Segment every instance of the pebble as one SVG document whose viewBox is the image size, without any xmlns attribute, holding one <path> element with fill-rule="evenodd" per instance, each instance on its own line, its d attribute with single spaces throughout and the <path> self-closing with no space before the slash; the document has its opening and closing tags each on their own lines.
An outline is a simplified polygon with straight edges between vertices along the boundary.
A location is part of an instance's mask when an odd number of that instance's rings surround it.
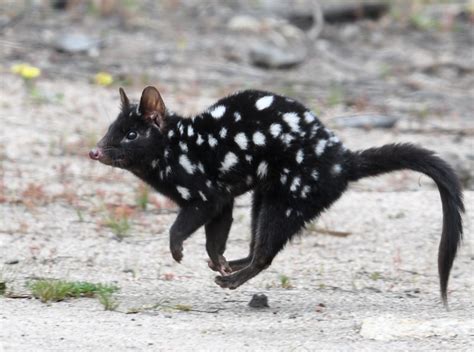
<svg viewBox="0 0 474 352">
<path fill-rule="evenodd" d="M 268 300 L 267 296 L 264 294 L 254 294 L 248 305 L 253 308 L 267 308 L 269 307 Z"/>
</svg>

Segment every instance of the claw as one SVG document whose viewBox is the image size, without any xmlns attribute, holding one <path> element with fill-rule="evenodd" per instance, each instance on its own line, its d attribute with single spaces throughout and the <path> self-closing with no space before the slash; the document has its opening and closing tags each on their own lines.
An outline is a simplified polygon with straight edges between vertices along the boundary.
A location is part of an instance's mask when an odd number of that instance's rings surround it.
<svg viewBox="0 0 474 352">
<path fill-rule="evenodd" d="M 226 276 L 233 272 L 232 271 L 232 270 L 224 256 L 220 255 L 218 261 L 218 263 L 214 263 L 212 260 L 208 260 L 208 265 L 211 270 L 219 272 L 222 276 Z"/>
<path fill-rule="evenodd" d="M 174 246 L 173 246 L 170 248 L 173 259 L 177 262 L 180 263 L 183 257 L 183 248 L 182 244 Z"/>
</svg>

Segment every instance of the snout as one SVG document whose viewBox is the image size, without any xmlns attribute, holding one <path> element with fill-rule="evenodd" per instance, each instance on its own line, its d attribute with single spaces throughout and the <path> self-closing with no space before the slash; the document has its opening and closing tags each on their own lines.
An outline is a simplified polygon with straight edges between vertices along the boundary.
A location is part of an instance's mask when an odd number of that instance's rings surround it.
<svg viewBox="0 0 474 352">
<path fill-rule="evenodd" d="M 89 157 L 94 160 L 99 160 L 103 155 L 103 153 L 101 149 L 96 147 L 97 148 L 93 148 L 89 153 Z"/>
</svg>

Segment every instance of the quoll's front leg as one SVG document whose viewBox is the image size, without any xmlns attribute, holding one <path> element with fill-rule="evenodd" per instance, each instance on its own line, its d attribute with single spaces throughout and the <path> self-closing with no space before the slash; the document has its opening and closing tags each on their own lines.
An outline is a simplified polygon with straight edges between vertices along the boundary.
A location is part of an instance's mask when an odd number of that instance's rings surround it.
<svg viewBox="0 0 474 352">
<path fill-rule="evenodd" d="M 199 228 L 209 222 L 216 214 L 217 210 L 215 206 L 205 203 L 201 203 L 188 206 L 181 209 L 177 217 L 170 230 L 170 250 L 173 258 L 179 263 L 183 257 L 183 242 L 193 233 Z"/>
<path fill-rule="evenodd" d="M 226 244 L 233 219 L 232 217 L 233 205 L 233 200 L 230 203 L 224 206 L 219 214 L 206 224 L 205 231 L 206 229 L 206 249 L 210 259 L 208 263 L 209 266 L 212 270 L 217 271 L 222 275 L 226 275 L 230 273 L 231 269 L 223 255 L 226 248 Z"/>
</svg>

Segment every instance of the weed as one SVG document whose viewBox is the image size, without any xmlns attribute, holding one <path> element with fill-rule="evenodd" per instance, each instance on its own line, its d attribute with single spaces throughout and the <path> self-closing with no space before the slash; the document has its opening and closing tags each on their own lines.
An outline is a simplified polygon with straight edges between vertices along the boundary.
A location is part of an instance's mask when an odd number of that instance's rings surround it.
<svg viewBox="0 0 474 352">
<path fill-rule="evenodd" d="M 104 290 L 100 290 L 97 294 L 99 301 L 103 306 L 104 310 L 111 311 L 115 311 L 119 304 L 112 296 L 112 292 Z"/>
<path fill-rule="evenodd" d="M 280 284 L 282 288 L 289 289 L 293 287 L 288 276 L 284 275 L 280 275 L 279 280 L 280 278 Z"/>
<path fill-rule="evenodd" d="M 128 220 L 129 219 L 125 217 L 118 219 L 114 217 L 108 217 L 105 222 L 105 225 L 110 228 L 115 235 L 120 239 L 122 239 L 127 236 L 131 226 Z"/>
<path fill-rule="evenodd" d="M 77 217 L 78 217 L 78 221 L 80 222 L 84 222 L 84 217 L 82 213 L 81 209 L 77 208 L 75 209 L 76 213 Z"/>
<path fill-rule="evenodd" d="M 34 297 L 38 298 L 44 303 L 52 301 L 53 302 L 61 301 L 67 298 L 90 297 L 94 297 L 100 294 L 106 294 L 110 295 L 118 290 L 118 287 L 111 285 L 97 284 L 86 282 L 71 282 L 60 280 L 45 279 L 47 280 L 38 280 L 30 284 L 30 288 Z"/>
<path fill-rule="evenodd" d="M 374 281 L 380 280 L 382 277 L 382 275 L 378 272 L 374 272 L 370 274 L 369 278 Z"/>
<path fill-rule="evenodd" d="M 104 225 L 110 228 L 117 238 L 121 240 L 129 234 L 127 233 L 131 230 L 131 225 L 129 221 L 129 218 L 133 212 L 132 208 L 125 206 L 119 206 L 114 209 L 114 211 L 107 216 L 104 222 Z"/>
<path fill-rule="evenodd" d="M 143 210 L 146 210 L 149 202 L 149 189 L 145 184 L 141 183 L 138 188 L 136 192 L 136 202 L 138 207 Z"/>
<path fill-rule="evenodd" d="M 6 282 L 4 281 L 0 281 L 0 295 L 4 295 L 6 293 L 7 287 Z"/>
<path fill-rule="evenodd" d="M 341 86 L 337 84 L 333 84 L 330 88 L 329 95 L 327 99 L 327 104 L 331 107 L 333 107 L 342 103 L 343 103 L 344 99 L 344 92 Z"/>
</svg>

